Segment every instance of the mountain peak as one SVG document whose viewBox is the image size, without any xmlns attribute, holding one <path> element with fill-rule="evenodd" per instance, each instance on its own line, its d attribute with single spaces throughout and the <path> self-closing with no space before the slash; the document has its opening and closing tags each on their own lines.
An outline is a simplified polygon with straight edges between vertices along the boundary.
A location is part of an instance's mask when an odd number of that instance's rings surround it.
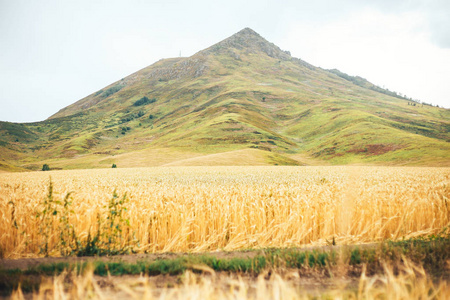
<svg viewBox="0 0 450 300">
<path fill-rule="evenodd" d="M 230 52 L 234 52 L 235 50 L 242 51 L 250 53 L 255 53 L 262 52 L 271 57 L 284 60 L 290 60 L 291 58 L 290 53 L 286 51 L 282 51 L 279 47 L 268 41 L 256 32 L 250 28 L 246 27 L 233 35 L 214 45 L 209 48 L 204 50 L 205 53 L 220 54 Z"/>
<path fill-rule="evenodd" d="M 339 71 L 317 68 L 288 54 L 249 28 L 244 29 L 192 57 L 163 59 L 97 91 L 63 109 L 44 122 L 20 124 L 0 122 L 0 169 L 14 170 L 37 169 L 45 162 L 51 161 L 53 168 L 103 167 L 116 163 L 123 167 L 174 165 L 241 164 L 303 164 L 295 158 L 306 158 L 307 162 L 333 164 L 356 163 L 360 164 L 419 165 L 450 166 L 450 134 L 445 130 L 450 124 L 450 118 L 446 110 L 419 106 L 409 100 L 401 99 L 359 77 L 353 77 Z M 207 159 L 206 153 L 213 155 Z"/>
<path fill-rule="evenodd" d="M 246 27 L 235 34 L 233 36 L 252 36 L 262 37 L 259 34 L 252 29 L 248 27 Z"/>
</svg>

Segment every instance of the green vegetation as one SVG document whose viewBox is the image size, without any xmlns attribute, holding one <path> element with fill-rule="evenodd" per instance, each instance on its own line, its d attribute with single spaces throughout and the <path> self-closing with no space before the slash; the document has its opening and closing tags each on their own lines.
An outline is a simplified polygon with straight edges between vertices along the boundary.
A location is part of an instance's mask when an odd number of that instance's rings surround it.
<svg viewBox="0 0 450 300">
<path fill-rule="evenodd" d="M 116 85 L 112 87 L 107 89 L 108 90 L 103 91 L 100 95 L 102 98 L 106 98 L 116 93 L 121 90 L 124 86 L 122 85 Z"/>
<path fill-rule="evenodd" d="M 42 168 L 42 171 L 49 171 L 50 169 L 49 165 L 48 164 L 44 164 Z"/>
<path fill-rule="evenodd" d="M 132 234 L 130 227 L 129 220 L 124 217 L 124 212 L 128 211 L 125 205 L 129 202 L 126 193 L 120 198 L 115 191 L 107 207 L 106 216 L 98 215 L 97 220 L 98 227 L 96 232 L 92 234 L 89 231 L 88 237 L 85 243 L 81 242 L 75 233 L 72 234 L 75 243 L 75 247 L 71 247 L 71 254 L 79 256 L 94 256 L 112 255 L 125 254 L 133 252 L 133 247 L 138 243 L 132 238 Z"/>
<path fill-rule="evenodd" d="M 112 168 L 117 168 L 117 165 L 113 163 L 112 166 Z"/>
<path fill-rule="evenodd" d="M 360 77 L 350 76 L 337 70 L 324 70 L 292 57 L 256 34 L 238 34 L 189 58 L 177 58 L 161 60 L 129 77 L 97 92 L 63 109 L 49 119 L 41 122 L 22 124 L 0 122 L 0 170 L 37 170 L 43 161 L 66 168 L 98 168 L 103 154 L 137 153 L 144 149 L 168 149 L 198 156 L 253 148 L 273 153 L 288 158 L 283 164 L 297 165 L 303 163 L 292 158 L 298 156 L 320 164 L 367 164 L 448 166 L 450 161 L 450 110 L 424 105 L 408 105 L 414 101 L 401 95 L 378 87 Z M 73 158 L 83 153 L 83 163 Z M 125 124 L 134 130 L 121 130 Z M 267 164 L 278 163 L 268 159 Z"/>
<path fill-rule="evenodd" d="M 124 135 L 126 132 L 131 130 L 131 127 L 127 126 L 126 127 L 122 127 L 121 129 L 121 133 Z"/>
<path fill-rule="evenodd" d="M 132 252 L 135 245 L 137 245 L 137 241 L 133 239 L 129 221 L 124 215 L 127 210 L 126 205 L 129 201 L 127 197 L 126 192 L 121 198 L 114 190 L 113 195 L 105 209 L 103 214 L 97 214 L 97 230 L 94 232 L 89 231 L 87 240 L 81 240 L 70 220 L 74 217 L 71 208 L 71 192 L 67 193 L 62 201 L 56 200 L 53 194 L 53 185 L 50 179 L 47 197 L 42 200 L 40 204 L 40 209 L 36 216 L 39 227 L 39 232 L 41 239 L 40 252 L 46 256 L 50 255 L 49 248 L 50 235 L 54 233 L 56 228 L 58 228 L 57 234 L 60 238 L 57 246 L 52 248 L 58 248 L 61 255 L 66 256 L 74 255 L 79 256 L 95 256 L 126 254 Z"/>
<path fill-rule="evenodd" d="M 55 200 L 53 196 L 53 185 L 50 179 L 47 197 L 42 200 L 40 204 L 42 210 L 36 214 L 36 216 L 39 226 L 39 234 L 41 237 L 40 253 L 44 254 L 45 256 L 49 256 L 49 247 L 48 247 L 50 236 L 55 225 L 57 216 L 60 211 L 62 205 L 62 202 Z M 64 240 L 66 235 L 65 232 L 66 227 L 63 227 L 61 233 L 62 240 Z M 66 195 L 64 203 L 70 197 L 70 193 Z M 64 209 L 66 206 L 64 204 Z"/>
<path fill-rule="evenodd" d="M 124 119 L 123 117 L 120 121 L 120 123 L 126 123 L 132 121 L 132 120 L 140 118 L 145 115 L 145 112 L 140 110 L 136 113 L 128 114 Z"/>
<path fill-rule="evenodd" d="M 141 98 L 132 104 L 135 106 L 141 106 L 149 104 L 156 102 L 156 98 L 150 99 L 145 96 Z"/>
</svg>

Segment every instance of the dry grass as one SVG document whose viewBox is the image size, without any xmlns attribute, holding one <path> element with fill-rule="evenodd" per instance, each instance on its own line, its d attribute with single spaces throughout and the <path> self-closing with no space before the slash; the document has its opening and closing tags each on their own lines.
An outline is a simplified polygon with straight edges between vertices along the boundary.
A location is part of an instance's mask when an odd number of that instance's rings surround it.
<svg viewBox="0 0 450 300">
<path fill-rule="evenodd" d="M 92 269 L 81 275 L 65 272 L 41 284 L 38 291 L 26 297 L 36 299 L 185 299 L 320 299 L 450 299 L 450 287 L 445 280 L 432 281 L 422 268 L 406 261 L 405 265 L 401 266 L 399 271 L 394 274 L 392 266 L 384 266 L 384 274 L 368 277 L 363 273 L 356 285 L 341 283 L 335 278 L 336 284 L 327 287 L 321 286 L 304 286 L 298 272 L 286 270 L 281 274 L 276 272 L 264 273 L 255 278 L 231 274 L 216 273 L 207 267 L 199 266 L 197 271 L 202 271 L 201 275 L 195 274 L 190 271 L 185 272 L 178 280 L 170 280 L 164 279 L 163 286 L 157 286 L 156 282 L 147 276 L 119 277 L 109 277 L 105 279 L 94 275 Z M 22 300 L 25 296 L 20 288 L 12 293 L 11 299 Z"/>
<path fill-rule="evenodd" d="M 54 198 L 60 202 L 68 192 L 73 192 L 71 210 L 68 216 L 69 224 L 73 225 L 79 240 L 86 240 L 89 230 L 94 233 L 97 228 L 97 216 L 104 213 L 115 189 L 119 195 L 127 194 L 129 201 L 123 217 L 129 220 L 131 230 L 123 233 L 124 241 L 132 234 L 140 242 L 136 250 L 142 252 L 189 252 L 212 251 L 219 249 L 228 250 L 262 247 L 285 247 L 309 244 L 326 244 L 334 238 L 337 243 L 361 243 L 431 234 L 440 231 L 450 224 L 449 182 L 450 168 L 333 167 L 177 167 L 173 168 L 146 168 L 60 171 L 0 174 L 0 253 L 9 258 L 38 256 L 42 241 L 42 221 L 35 215 L 42 211 L 41 201 L 47 196 L 50 175 L 54 188 Z M 48 247 L 50 255 L 58 255 L 62 221 L 56 217 L 49 230 Z"/>
<path fill-rule="evenodd" d="M 237 150 L 225 152 L 206 155 L 175 161 L 167 164 L 164 166 L 228 166 L 232 165 L 247 166 L 259 166 L 268 165 L 268 157 L 270 152 L 260 150 L 252 149 L 240 149 L 242 150 Z"/>
</svg>

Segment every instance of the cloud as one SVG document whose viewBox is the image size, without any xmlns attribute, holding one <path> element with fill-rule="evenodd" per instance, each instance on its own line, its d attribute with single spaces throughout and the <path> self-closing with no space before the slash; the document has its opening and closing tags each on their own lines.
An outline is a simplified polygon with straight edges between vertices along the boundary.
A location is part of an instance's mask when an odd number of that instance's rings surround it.
<svg viewBox="0 0 450 300">
<path fill-rule="evenodd" d="M 369 7 L 375 8 L 386 14 L 416 13 L 422 15 L 424 19 L 423 29 L 428 31 L 430 39 L 436 45 L 443 48 L 450 48 L 450 1 L 446 0 L 402 0 L 398 1 L 386 0 L 371 0 L 367 1 L 363 1 L 359 2 L 359 5 L 365 5 Z"/>
<path fill-rule="evenodd" d="M 431 39 L 434 43 L 440 47 L 445 48 L 450 48 L 450 8 L 444 7 L 442 10 L 430 12 L 427 13 L 428 16 L 429 28 L 431 35 Z M 448 2 L 447 6 L 450 6 L 450 2 Z"/>
<path fill-rule="evenodd" d="M 420 30 L 426 31 L 431 42 L 440 47 L 445 48 L 450 48 L 450 0 L 350 0 L 332 1 L 326 0 L 304 1 L 298 1 L 286 0 L 282 6 L 285 10 L 284 18 L 294 22 L 300 20 L 318 26 L 350 17 L 364 12 L 368 10 L 372 10 L 380 12 L 384 15 L 397 15 L 412 14 L 417 16 L 422 22 Z M 282 19 L 277 19 L 275 14 L 272 23 L 283 22 L 287 21 Z"/>
<path fill-rule="evenodd" d="M 431 42 L 430 33 L 423 29 L 428 22 L 426 16 L 419 12 L 412 11 L 395 14 L 386 14 L 376 9 L 366 9 L 362 11 L 356 11 L 345 18 L 321 25 L 299 22 L 291 27 L 291 31 L 278 43 L 284 49 L 290 50 L 294 56 L 299 57 L 314 65 L 329 69 L 336 68 L 351 75 L 361 76 L 376 84 L 426 102 L 448 107 L 448 96 L 450 92 L 450 87 L 445 82 L 450 76 L 450 49 L 440 48 Z"/>
</svg>

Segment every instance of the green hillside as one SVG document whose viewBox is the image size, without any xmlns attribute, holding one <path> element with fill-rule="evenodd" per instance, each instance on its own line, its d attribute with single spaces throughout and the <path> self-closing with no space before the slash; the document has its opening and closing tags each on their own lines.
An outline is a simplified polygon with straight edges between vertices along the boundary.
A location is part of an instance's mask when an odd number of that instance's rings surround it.
<svg viewBox="0 0 450 300">
<path fill-rule="evenodd" d="M 315 67 L 281 50 L 250 29 L 246 29 L 188 58 L 164 59 L 114 83 L 61 110 L 43 122 L 21 124 L 0 122 L 0 170 L 38 170 L 44 162 L 55 168 L 80 168 L 111 167 L 112 162 L 121 167 L 136 166 L 216 164 L 277 164 L 282 165 L 331 164 L 450 165 L 450 110 L 415 103 L 375 86 L 362 78 L 349 76 L 337 70 L 326 70 Z"/>
</svg>

